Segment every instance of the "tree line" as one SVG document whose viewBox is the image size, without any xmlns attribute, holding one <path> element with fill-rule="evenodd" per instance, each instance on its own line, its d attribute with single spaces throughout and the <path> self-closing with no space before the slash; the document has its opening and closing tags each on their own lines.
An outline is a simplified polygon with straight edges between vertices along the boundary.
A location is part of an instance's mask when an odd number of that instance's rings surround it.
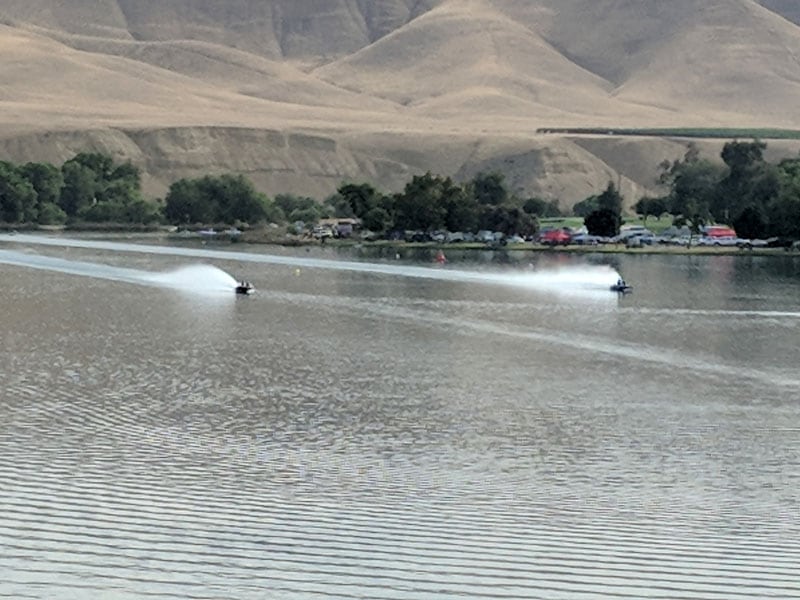
<svg viewBox="0 0 800 600">
<path fill-rule="evenodd" d="M 739 236 L 750 239 L 772 237 L 800 238 L 800 157 L 783 159 L 776 164 L 767 162 L 764 157 L 767 144 L 758 140 L 750 142 L 733 141 L 725 144 L 721 152 L 721 163 L 702 158 L 696 145 L 690 144 L 683 158 L 672 161 L 665 160 L 659 165 L 660 171 L 657 183 L 667 190 L 662 196 L 640 198 L 634 205 L 634 211 L 646 221 L 649 216 L 659 218 L 668 213 L 676 226 L 687 226 L 696 233 L 705 225 L 716 222 L 733 226 Z M 576 216 L 584 217 L 589 233 L 607 236 L 616 235 L 622 222 L 623 198 L 612 182 L 604 192 L 577 203 L 573 209 Z"/>
<path fill-rule="evenodd" d="M 562 216 L 558 202 L 510 194 L 501 173 L 479 173 L 464 184 L 429 172 L 412 178 L 400 193 L 384 194 L 368 183 L 344 183 L 322 202 L 310 197 L 280 194 L 271 199 L 258 191 L 245 176 L 230 174 L 182 179 L 173 183 L 164 199 L 146 201 L 141 191 L 141 171 L 129 162 L 118 164 L 110 157 L 99 153 L 81 153 L 57 167 L 48 163 L 15 164 L 0 161 L 0 221 L 9 224 L 43 224 L 98 223 L 186 225 L 284 223 L 302 222 L 310 226 L 325 217 L 353 217 L 361 220 L 363 228 L 382 234 L 405 230 L 473 232 L 482 229 L 526 236 L 536 232 L 539 218 Z M 693 143 L 681 159 L 661 163 L 658 183 L 667 191 L 662 196 L 640 198 L 633 209 L 643 217 L 671 215 L 676 225 L 688 225 L 695 230 L 712 221 L 733 225 L 739 236 L 753 238 L 772 236 L 800 238 L 800 157 L 784 159 L 776 164 L 765 161 L 766 144 L 760 141 L 745 142 L 735 141 L 724 144 L 720 163 L 702 157 Z M 612 182 L 605 190 L 574 205 L 573 214 L 583 217 L 588 230 L 599 235 L 616 235 L 623 220 L 623 197 Z"/>
<path fill-rule="evenodd" d="M 783 237 L 800 239 L 800 157 L 786 158 L 776 164 L 765 161 L 766 143 L 757 140 L 750 142 L 733 141 L 725 144 L 721 153 L 721 163 L 702 158 L 696 146 L 690 145 L 683 159 L 662 162 L 659 182 L 667 187 L 668 191 L 664 196 L 640 198 L 633 209 L 645 219 L 649 216 L 671 215 L 677 225 L 688 225 L 694 232 L 707 223 L 715 222 L 732 225 L 740 237 L 748 238 Z"/>
<path fill-rule="evenodd" d="M 364 229 L 380 234 L 409 230 L 433 231 L 438 230 L 471 232 L 483 229 L 511 234 L 532 235 L 538 228 L 538 217 L 561 216 L 557 202 L 534 198 L 520 198 L 508 192 L 502 173 L 480 173 L 467 183 L 457 184 L 451 178 L 434 175 L 429 172 L 412 178 L 400 193 L 384 194 L 368 183 L 345 183 L 322 202 L 310 197 L 282 194 L 269 199 L 255 191 L 251 184 L 241 176 L 227 175 L 180 181 L 171 186 L 164 203 L 164 217 L 170 224 L 189 225 L 194 223 L 241 222 L 252 224 L 262 222 L 314 224 L 323 218 L 354 218 L 360 221 Z"/>
<path fill-rule="evenodd" d="M 538 226 L 537 216 L 561 216 L 557 202 L 533 198 L 520 198 L 508 192 L 501 173 L 478 174 L 466 184 L 457 184 L 452 179 L 428 173 L 413 177 L 401 193 L 383 194 L 368 183 L 344 183 L 322 203 L 311 197 L 282 194 L 269 198 L 256 190 L 253 184 L 242 175 L 227 174 L 183 179 L 174 182 L 163 200 L 147 201 L 142 196 L 140 170 L 129 162 L 116 164 L 111 157 L 98 153 L 80 153 L 59 167 L 46 163 L 29 163 L 21 165 L 0 161 L 0 222 L 8 224 L 35 224 L 46 225 L 80 223 L 163 224 L 182 225 L 285 223 L 301 222 L 310 225 L 325 217 L 351 217 L 361 220 L 363 227 L 379 234 L 397 230 L 424 230 L 475 231 L 482 229 L 522 235 L 534 234 Z"/>
<path fill-rule="evenodd" d="M 139 169 L 130 163 L 115 164 L 111 157 L 96 153 L 81 153 L 64 163 L 60 168 L 48 163 L 38 163 L 30 162 L 20 166 L 0 160 L 0 221 L 9 224 L 23 224 L 28 223 L 44 225 L 62 224 L 68 222 L 97 222 L 152 223 L 160 220 L 160 210 L 157 204 L 144 200 L 141 191 L 141 178 Z"/>
</svg>

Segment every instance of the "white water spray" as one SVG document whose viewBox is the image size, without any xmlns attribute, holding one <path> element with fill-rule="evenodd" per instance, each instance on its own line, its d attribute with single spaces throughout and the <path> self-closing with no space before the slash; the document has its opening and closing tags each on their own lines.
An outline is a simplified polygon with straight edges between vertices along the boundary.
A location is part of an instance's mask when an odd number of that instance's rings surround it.
<svg viewBox="0 0 800 600">
<path fill-rule="evenodd" d="M 506 278 L 511 285 L 546 291 L 556 290 L 569 292 L 594 291 L 608 292 L 610 287 L 616 283 L 620 276 L 618 272 L 609 266 L 595 266 L 585 265 L 523 273 L 507 274 L 498 277 Z"/>
<path fill-rule="evenodd" d="M 607 266 L 585 266 L 519 273 L 506 273 L 470 271 L 438 266 L 425 267 L 419 266 L 333 260 L 216 250 L 160 246 L 114 242 L 82 240 L 25 235 L 6 236 L 0 235 L 0 242 L 102 250 L 161 255 L 281 265 L 295 267 L 348 271 L 450 281 L 496 284 L 532 289 L 550 293 L 597 298 L 602 291 L 604 297 L 608 297 L 609 288 L 620 276 L 615 270 Z"/>
<path fill-rule="evenodd" d="M 217 292 L 232 293 L 237 284 L 236 279 L 221 269 L 210 265 L 192 265 L 168 272 L 152 274 L 148 273 L 143 274 L 143 279 L 158 286 L 174 288 L 197 293 L 212 293 Z"/>
<path fill-rule="evenodd" d="M 232 276 L 217 267 L 209 265 L 196 265 L 180 268 L 169 272 L 155 273 L 149 271 L 112 266 L 96 263 L 69 260 L 14 251 L 0 250 L 0 263 L 29 268 L 103 279 L 156 287 L 169 288 L 196 294 L 232 296 L 237 283 Z"/>
</svg>

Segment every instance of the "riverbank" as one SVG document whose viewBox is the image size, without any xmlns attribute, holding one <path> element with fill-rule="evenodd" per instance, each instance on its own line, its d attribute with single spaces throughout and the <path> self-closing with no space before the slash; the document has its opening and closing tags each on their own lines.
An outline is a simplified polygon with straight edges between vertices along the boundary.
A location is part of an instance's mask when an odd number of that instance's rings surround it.
<svg viewBox="0 0 800 600">
<path fill-rule="evenodd" d="M 493 245 L 477 242 L 438 243 L 434 242 L 410 242 L 386 240 L 370 241 L 363 241 L 355 239 L 328 239 L 324 241 L 306 237 L 278 235 L 264 236 L 260 231 L 251 231 L 243 234 L 237 242 L 245 244 L 267 244 L 289 246 L 315 246 L 380 248 L 401 250 L 406 249 L 428 249 L 432 251 L 484 251 L 488 250 L 517 252 L 588 254 L 669 255 L 700 255 L 781 256 L 800 256 L 800 251 L 781 248 L 741 248 L 733 246 L 706 246 L 696 245 L 688 246 L 659 245 L 636 247 L 627 247 L 623 244 L 581 245 L 553 246 L 527 242 L 523 243 L 502 245 Z"/>
<path fill-rule="evenodd" d="M 752 248 L 742 248 L 734 246 L 716 246 L 694 245 L 690 246 L 660 245 L 636 247 L 628 247 L 623 244 L 611 244 L 552 246 L 528 242 L 515 244 L 497 245 L 475 242 L 440 243 L 434 242 L 411 242 L 388 240 L 364 241 L 356 238 L 319 240 L 312 237 L 288 234 L 282 229 L 260 229 L 247 230 L 237 235 L 218 234 L 214 236 L 206 236 L 186 231 L 175 232 L 174 228 L 159 227 L 123 228 L 119 227 L 95 228 L 84 226 L 73 228 L 40 226 L 20 228 L 19 233 L 50 235 L 54 234 L 73 235 L 77 237 L 141 239 L 165 239 L 171 242 L 191 243 L 200 241 L 204 244 L 223 245 L 237 244 L 246 245 L 271 245 L 287 247 L 322 247 L 394 249 L 398 251 L 426 249 L 433 251 L 484 251 L 488 250 L 512 252 L 587 254 L 666 255 L 729 256 L 791 256 L 800 257 L 800 249 L 758 247 Z M 15 230 L 3 228 L 6 235 L 13 234 Z"/>
</svg>

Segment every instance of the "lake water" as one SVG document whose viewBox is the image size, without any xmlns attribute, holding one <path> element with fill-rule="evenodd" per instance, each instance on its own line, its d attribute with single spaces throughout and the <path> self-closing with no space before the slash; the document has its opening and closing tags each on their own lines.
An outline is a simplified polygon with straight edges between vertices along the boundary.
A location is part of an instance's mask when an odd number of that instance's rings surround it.
<svg viewBox="0 0 800 600">
<path fill-rule="evenodd" d="M 293 249 L 182 245 L 157 253 L 141 245 L 43 243 L 54 238 L 0 235 L 0 598 L 207 599 L 693 598 L 800 598 L 800 260 L 788 257 L 570 256 L 554 254 L 448 253 L 449 263 L 437 268 L 425 253 L 380 256 L 363 250 Z M 605 289 L 621 273 L 636 289 L 621 297 Z M 231 288 L 242 277 L 255 283 L 257 294 L 236 298 Z"/>
</svg>

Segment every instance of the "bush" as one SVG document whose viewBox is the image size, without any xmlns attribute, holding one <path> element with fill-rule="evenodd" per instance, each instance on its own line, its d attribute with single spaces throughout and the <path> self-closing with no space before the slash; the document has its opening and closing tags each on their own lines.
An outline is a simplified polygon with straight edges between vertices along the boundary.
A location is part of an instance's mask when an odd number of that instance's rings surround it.
<svg viewBox="0 0 800 600">
<path fill-rule="evenodd" d="M 60 207 L 53 203 L 48 202 L 40 205 L 38 217 L 38 223 L 42 225 L 63 225 L 67 220 L 67 215 Z"/>
</svg>

